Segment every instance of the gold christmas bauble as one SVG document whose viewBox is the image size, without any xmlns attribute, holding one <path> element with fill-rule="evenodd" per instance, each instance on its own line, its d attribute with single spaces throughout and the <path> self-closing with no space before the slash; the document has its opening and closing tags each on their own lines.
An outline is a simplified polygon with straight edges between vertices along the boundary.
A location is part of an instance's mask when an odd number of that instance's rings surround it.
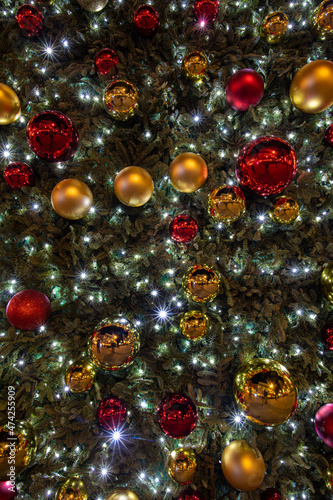
<svg viewBox="0 0 333 500">
<path fill-rule="evenodd" d="M 114 490 L 106 497 L 106 499 L 104 500 L 139 500 L 139 497 L 133 492 L 126 488 L 118 488 Z"/>
<path fill-rule="evenodd" d="M 206 163 L 202 157 L 194 153 L 189 152 L 187 153 L 183 153 L 177 156 L 171 163 L 169 167 L 169 177 L 174 188 L 185 193 L 192 193 L 198 190 L 206 182 L 208 175 L 208 169 Z"/>
<path fill-rule="evenodd" d="M 170 453 L 168 461 L 168 472 L 170 476 L 173 480 L 179 484 L 183 485 L 191 483 L 195 475 L 197 467 L 197 463 L 196 456 L 193 450 L 189 449 L 179 448 Z"/>
<path fill-rule="evenodd" d="M 202 53 L 198 51 L 195 51 L 188 54 L 185 58 L 182 65 L 182 71 L 185 76 L 190 79 L 198 81 L 202 80 L 203 77 L 208 67 L 208 61 L 206 56 Z"/>
<path fill-rule="evenodd" d="M 330 262 L 323 270 L 321 276 L 321 283 L 324 295 L 329 302 L 333 303 L 333 262 Z"/>
<path fill-rule="evenodd" d="M 0 428 L 0 481 L 6 481 L 10 480 L 11 467 L 14 465 L 16 475 L 20 474 L 31 462 L 36 452 L 37 446 L 35 431 L 31 425 L 25 422 L 20 422 L 16 424 L 14 429 L 10 429 L 10 423 Z"/>
<path fill-rule="evenodd" d="M 309 114 L 313 114 L 321 112 L 330 107 L 333 103 L 333 63 L 326 60 L 316 60 L 305 65 L 298 71 L 291 82 L 290 91 L 290 98 L 293 105 L 300 110 Z"/>
<path fill-rule="evenodd" d="M 276 222 L 282 224 L 287 225 L 293 223 L 299 215 L 299 206 L 297 202 L 293 199 L 285 196 L 282 196 L 275 200 L 273 208 L 269 212 L 270 217 Z"/>
<path fill-rule="evenodd" d="M 187 271 L 183 277 L 182 283 L 185 294 L 194 301 L 197 302 L 204 303 L 212 300 L 220 293 L 220 274 L 206 265 L 195 265 L 187 270 Z"/>
<path fill-rule="evenodd" d="M 253 491 L 259 487 L 264 479 L 265 471 L 265 464 L 262 456 L 258 448 L 251 446 L 246 440 L 234 440 L 224 449 L 221 462 L 223 474 L 232 487 L 240 491 L 247 492 Z"/>
<path fill-rule="evenodd" d="M 143 205 L 149 201 L 153 193 L 154 185 L 151 175 L 143 168 L 135 166 L 131 166 L 125 168 L 118 173 L 114 181 L 114 191 L 119 201 L 128 206 L 133 207 L 138 207 Z"/>
<path fill-rule="evenodd" d="M 114 371 L 131 365 L 139 351 L 140 345 L 140 341 L 139 334 L 131 323 L 124 318 L 113 320 L 104 320 L 101 324 L 97 326 L 90 338 L 88 344 L 88 348 L 89 354 L 94 364 L 98 367 L 105 370 Z"/>
<path fill-rule="evenodd" d="M 58 490 L 56 494 L 56 500 L 88 500 L 88 495 L 84 484 L 82 480 L 77 476 L 73 476 L 65 481 Z"/>
<path fill-rule="evenodd" d="M 237 220 L 244 214 L 246 206 L 245 205 L 245 196 L 239 187 L 223 185 L 213 190 L 208 197 L 208 212 L 215 220 L 229 224 Z"/>
<path fill-rule="evenodd" d="M 324 481 L 327 488 L 330 493 L 333 494 L 333 457 L 331 457 L 328 461 L 329 461 L 329 463 L 328 467 L 324 470 L 323 475 Z"/>
<path fill-rule="evenodd" d="M 51 200 L 52 206 L 56 213 L 64 218 L 71 220 L 76 220 L 84 217 L 91 209 L 93 201 L 93 196 L 89 187 L 84 183 L 76 179 L 65 179 L 57 184 L 54 188 L 51 194 Z"/>
<path fill-rule="evenodd" d="M 107 4 L 109 0 L 77 0 L 78 3 L 81 7 L 90 12 L 98 12 L 102 10 Z"/>
<path fill-rule="evenodd" d="M 15 92 L 11 88 L 4 84 L 0 83 L 0 125 L 7 125 L 12 123 L 20 117 L 21 113 L 21 108 L 19 99 Z"/>
<path fill-rule="evenodd" d="M 134 115 L 134 111 L 138 106 L 138 99 L 139 97 L 137 88 L 131 83 L 125 80 L 116 79 L 110 82 L 104 92 L 104 105 L 107 112 L 114 118 L 122 121 L 126 120 Z"/>
<path fill-rule="evenodd" d="M 90 359 L 81 358 L 76 361 L 70 366 L 67 369 L 65 375 L 65 383 L 71 392 L 76 393 L 82 393 L 90 389 L 94 383 L 95 379 L 95 370 L 93 365 Z"/>
<path fill-rule="evenodd" d="M 209 328 L 209 321 L 208 316 L 200 311 L 196 310 L 192 310 L 185 313 L 181 319 L 180 324 L 180 329 L 183 335 L 190 340 L 195 341 L 199 340 L 205 336 Z"/>
<path fill-rule="evenodd" d="M 282 12 L 276 11 L 267 15 L 264 20 L 261 26 L 261 36 L 269 43 L 273 44 L 277 43 L 284 38 L 287 32 L 288 28 L 289 21 L 287 15 Z"/>
<path fill-rule="evenodd" d="M 255 358 L 241 366 L 236 374 L 234 381 L 233 390 L 235 399 L 239 407 L 249 420 L 260 425 L 267 426 L 273 426 L 282 424 L 290 418 L 296 409 L 298 400 L 297 395 L 297 391 L 288 371 L 282 364 L 270 359 Z"/>
<path fill-rule="evenodd" d="M 321 40 L 325 40 L 333 37 L 333 0 L 324 0 L 314 11 L 310 21 L 313 30 L 318 36 Z"/>
</svg>

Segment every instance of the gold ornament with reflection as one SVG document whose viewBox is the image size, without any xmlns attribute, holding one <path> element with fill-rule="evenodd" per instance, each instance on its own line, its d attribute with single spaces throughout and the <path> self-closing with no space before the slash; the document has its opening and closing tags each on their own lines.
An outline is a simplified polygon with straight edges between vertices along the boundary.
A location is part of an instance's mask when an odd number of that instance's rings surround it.
<svg viewBox="0 0 333 500">
<path fill-rule="evenodd" d="M 168 461 L 168 473 L 171 478 L 177 483 L 183 485 L 191 483 L 195 475 L 197 468 L 197 463 L 196 456 L 194 451 L 190 449 L 178 448 L 170 453 Z"/>
<path fill-rule="evenodd" d="M 282 224 L 286 225 L 291 224 L 296 220 L 299 214 L 299 209 L 300 211 L 299 204 L 295 200 L 289 197 L 283 196 L 275 200 L 273 208 L 269 212 L 270 217 L 276 222 Z"/>
<path fill-rule="evenodd" d="M 203 303 L 213 300 L 220 292 L 220 274 L 206 265 L 195 265 L 188 269 L 186 273 L 184 274 L 182 282 L 183 289 L 187 297 L 191 298 L 193 301 Z"/>
<path fill-rule="evenodd" d="M 223 451 L 221 463 L 223 474 L 232 487 L 240 491 L 248 492 L 253 491 L 259 487 L 264 479 L 265 471 L 265 464 L 262 456 L 258 448 L 251 446 L 246 440 L 234 440 Z"/>
<path fill-rule="evenodd" d="M 200 81 L 203 77 L 208 67 L 208 61 L 206 56 L 202 53 L 198 51 L 195 51 L 188 54 L 185 58 L 182 65 L 182 71 L 185 77 L 193 80 Z"/>
<path fill-rule="evenodd" d="M 207 179 L 208 175 L 208 170 L 206 162 L 202 157 L 195 153 L 187 152 L 179 155 L 170 163 L 169 170 L 169 177 L 174 188 L 185 193 L 193 193 L 203 186 Z"/>
<path fill-rule="evenodd" d="M 140 167 L 135 166 L 131 166 L 123 169 L 118 173 L 114 181 L 114 191 L 119 201 L 124 204 L 131 207 L 138 207 L 148 202 L 153 193 L 154 185 L 152 178 L 148 171 Z"/>
<path fill-rule="evenodd" d="M 280 42 L 285 36 L 287 32 L 288 28 L 289 21 L 287 15 L 282 12 L 276 11 L 267 15 L 263 21 L 261 27 L 261 36 L 269 43 L 274 44 Z"/>
<path fill-rule="evenodd" d="M 89 187 L 84 183 L 76 179 L 65 179 L 57 184 L 53 189 L 51 195 L 51 204 L 56 213 L 62 217 L 71 220 L 77 220 L 84 217 L 91 209 L 93 202 L 93 196 Z"/>
<path fill-rule="evenodd" d="M 333 457 L 329 458 L 331 459 L 328 459 L 329 464 L 327 468 L 323 471 L 323 476 L 325 484 L 328 490 L 332 495 L 333 493 Z"/>
<path fill-rule="evenodd" d="M 57 492 L 56 496 L 56 500 L 88 500 L 88 495 L 84 484 L 82 480 L 77 476 L 73 476 L 65 481 L 60 487 Z"/>
<path fill-rule="evenodd" d="M 282 364 L 270 359 L 256 358 L 242 365 L 236 374 L 234 381 L 233 390 L 235 399 L 240 409 L 250 421 L 265 426 L 273 426 L 282 424 L 288 420 L 293 414 L 297 406 L 297 391 L 288 371 Z"/>
<path fill-rule="evenodd" d="M 321 284 L 323 291 L 324 295 L 328 301 L 332 303 L 333 305 L 333 262 L 330 262 L 323 270 L 321 276 Z"/>
<path fill-rule="evenodd" d="M 324 0 L 314 11 L 311 17 L 311 25 L 313 30 L 321 40 L 329 39 L 333 37 L 333 0 Z"/>
<path fill-rule="evenodd" d="M 98 12 L 102 10 L 107 4 L 109 0 L 77 0 L 78 3 L 81 7 L 90 12 Z"/>
<path fill-rule="evenodd" d="M 104 105 L 107 112 L 114 118 L 121 121 L 125 121 L 126 120 L 134 115 L 134 111 L 138 106 L 138 100 L 139 96 L 137 88 L 131 83 L 125 80 L 118 79 L 110 82 L 104 92 Z"/>
<path fill-rule="evenodd" d="M 95 370 L 93 365 L 90 359 L 82 358 L 76 361 L 70 366 L 67 369 L 65 375 L 65 383 L 68 387 L 71 392 L 76 393 L 82 393 L 87 391 L 91 388 L 94 383 L 95 379 Z"/>
<path fill-rule="evenodd" d="M 117 488 L 106 497 L 105 500 L 139 500 L 139 498 L 135 493 L 130 490 L 126 488 Z"/>
<path fill-rule="evenodd" d="M 239 219 L 245 212 L 245 196 L 239 187 L 223 185 L 213 190 L 208 197 L 208 214 L 213 217 L 214 220 L 229 224 Z"/>
<path fill-rule="evenodd" d="M 208 316 L 200 311 L 196 310 L 192 310 L 185 313 L 181 319 L 180 324 L 180 329 L 183 335 L 190 340 L 195 341 L 199 340 L 205 336 L 208 331 L 209 327 L 209 321 Z"/>
<path fill-rule="evenodd" d="M 0 125 L 7 125 L 12 123 L 20 117 L 21 113 L 21 108 L 19 99 L 15 92 L 11 88 L 4 84 L 0 82 Z"/>
<path fill-rule="evenodd" d="M 10 431 L 6 425 L 0 428 L 0 481 L 9 481 L 10 463 L 11 459 L 14 459 L 15 463 L 15 471 L 16 475 L 20 474 L 31 462 L 35 454 L 37 448 L 37 444 L 35 432 L 32 426 L 25 422 L 20 422 L 15 425 L 14 431 Z M 11 444 L 15 443 L 15 448 L 11 448 Z M 13 435 L 9 432 L 14 432 L 14 435 Z M 16 437 L 15 441 L 11 440 Z"/>
</svg>

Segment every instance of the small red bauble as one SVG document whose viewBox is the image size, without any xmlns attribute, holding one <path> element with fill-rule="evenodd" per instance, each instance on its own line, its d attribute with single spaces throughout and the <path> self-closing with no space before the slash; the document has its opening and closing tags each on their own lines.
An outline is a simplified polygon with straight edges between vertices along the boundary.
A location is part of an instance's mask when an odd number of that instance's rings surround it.
<svg viewBox="0 0 333 500">
<path fill-rule="evenodd" d="M 282 500 L 282 498 L 281 494 L 279 490 L 274 488 L 268 488 L 263 492 L 261 494 L 261 500 Z"/>
<path fill-rule="evenodd" d="M 196 235 L 197 235 L 198 231 L 198 227 L 197 223 L 193 217 L 183 214 L 185 215 L 178 215 L 171 221 L 169 229 L 171 238 L 175 241 L 186 244 L 193 240 Z"/>
<path fill-rule="evenodd" d="M 42 31 L 43 27 L 43 22 L 44 18 L 40 11 L 36 7 L 32 5 L 25 4 L 21 6 L 18 10 L 16 14 L 16 18 L 18 22 L 20 28 L 25 35 L 29 37 L 34 37 L 40 35 Z"/>
<path fill-rule="evenodd" d="M 107 48 L 103 48 L 96 54 L 95 59 L 95 69 L 98 74 L 107 76 L 111 77 L 115 77 L 118 75 L 117 66 L 119 63 L 119 58 L 117 54 L 114 50 Z"/>
<path fill-rule="evenodd" d="M 40 291 L 28 289 L 24 291 L 19 292 L 12 297 L 8 303 L 6 309 L 6 315 L 9 322 L 13 327 L 22 330 L 36 330 L 46 323 L 51 313 L 51 306 L 48 297 Z"/>
<path fill-rule="evenodd" d="M 236 175 L 240 185 L 253 191 L 258 195 L 263 196 L 278 194 L 289 185 L 297 171 L 297 160 L 295 152 L 291 145 L 286 141 L 277 137 L 271 136 L 266 136 L 255 140 L 246 145 L 241 152 L 238 158 L 236 168 Z"/>
<path fill-rule="evenodd" d="M 217 16 L 219 8 L 219 0 L 195 0 L 193 7 L 194 14 L 198 21 L 203 22 L 214 22 Z"/>
<path fill-rule="evenodd" d="M 0 484 L 0 499 L 3 500 L 13 500 L 16 498 L 17 492 L 16 486 L 13 487 L 11 481 L 1 481 Z M 14 489 L 14 491 L 11 490 Z"/>
<path fill-rule="evenodd" d="M 122 400 L 115 396 L 106 396 L 100 403 L 97 410 L 97 418 L 98 424 L 100 428 L 107 431 L 111 431 L 117 428 L 125 421 L 127 413 L 127 409 L 126 404 Z"/>
<path fill-rule="evenodd" d="M 333 448 L 333 403 L 330 403 L 323 406 L 318 410 L 315 416 L 315 428 L 318 435 L 323 442 L 329 447 Z"/>
<path fill-rule="evenodd" d="M 17 190 L 21 189 L 23 186 L 27 186 L 32 187 L 34 184 L 35 179 L 33 171 L 30 166 L 24 163 L 20 162 L 16 162 L 8 164 L 4 171 L 4 177 L 5 181 L 12 189 Z"/>
<path fill-rule="evenodd" d="M 226 98 L 230 106 L 237 111 L 246 111 L 250 105 L 255 106 L 261 101 L 264 93 L 264 81 L 260 74 L 251 69 L 243 69 L 236 72 L 229 80 L 226 86 Z"/>
<path fill-rule="evenodd" d="M 37 156 L 44 160 L 51 162 L 59 162 L 69 160 L 75 153 L 77 149 L 79 140 L 77 130 L 70 118 L 59 112 L 55 111 L 42 111 L 34 116 L 27 125 L 27 137 L 29 146 Z"/>
<path fill-rule="evenodd" d="M 134 28 L 140 35 L 145 36 L 149 36 L 155 34 L 160 24 L 159 19 L 159 15 L 157 11 L 152 7 L 148 5 L 141 5 L 136 11 L 134 15 Z"/>
<path fill-rule="evenodd" d="M 328 145 L 333 148 L 333 124 L 329 125 L 331 126 L 328 126 L 325 132 L 325 140 Z"/>
<path fill-rule="evenodd" d="M 329 350 L 333 351 L 333 324 L 332 324 L 325 326 L 322 331 L 322 338 L 325 345 Z"/>
<path fill-rule="evenodd" d="M 178 500 L 204 500 L 204 497 L 198 492 L 190 488 L 188 488 L 182 492 L 178 498 Z"/>
<path fill-rule="evenodd" d="M 175 439 L 179 439 L 191 434 L 197 423 L 198 415 L 196 407 L 192 400 L 187 395 L 180 393 L 171 393 L 163 398 L 158 407 L 157 412 L 158 422 L 163 432 L 168 436 Z"/>
</svg>

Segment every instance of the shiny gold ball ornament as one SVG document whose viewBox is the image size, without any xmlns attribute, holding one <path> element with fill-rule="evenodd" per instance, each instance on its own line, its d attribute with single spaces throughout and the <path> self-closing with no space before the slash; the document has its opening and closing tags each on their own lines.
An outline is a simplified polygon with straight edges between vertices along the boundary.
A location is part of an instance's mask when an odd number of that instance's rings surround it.
<svg viewBox="0 0 333 500">
<path fill-rule="evenodd" d="M 208 213 L 212 216 L 214 220 L 228 224 L 229 224 L 239 219 L 245 212 L 246 207 L 245 204 L 245 196 L 239 187 L 233 186 L 222 185 L 211 192 L 208 198 Z"/>
<path fill-rule="evenodd" d="M 234 440 L 223 450 L 221 463 L 223 474 L 232 487 L 240 491 L 247 492 L 253 491 L 259 487 L 264 479 L 265 471 L 265 464 L 262 456 L 258 448 L 251 446 L 246 440 Z"/>
<path fill-rule="evenodd" d="M 183 485 L 191 483 L 195 475 L 197 468 L 197 463 L 196 456 L 194 451 L 190 449 L 178 448 L 170 453 L 167 464 L 169 476 L 177 483 Z"/>
<path fill-rule="evenodd" d="M 51 196 L 51 204 L 56 213 L 62 217 L 71 220 L 76 220 L 84 217 L 91 209 L 93 202 L 93 196 L 89 187 L 84 183 L 76 179 L 65 179 L 57 184 L 52 191 Z"/>
<path fill-rule="evenodd" d="M 6 481 L 11 480 L 11 466 L 15 466 L 14 476 L 20 474 L 31 462 L 35 454 L 37 447 L 36 435 L 32 426 L 25 422 L 20 422 L 15 424 L 15 428 L 11 430 L 10 425 L 11 424 L 0 427 L 0 481 Z M 9 386 L 8 394 L 10 399 L 11 390 Z"/>
<path fill-rule="evenodd" d="M 148 202 L 153 193 L 154 185 L 151 175 L 143 168 L 135 166 L 131 166 L 125 168 L 118 173 L 114 181 L 114 191 L 119 201 L 128 206 L 133 207 L 138 207 Z"/>
<path fill-rule="evenodd" d="M 305 65 L 298 71 L 291 82 L 290 91 L 290 98 L 293 105 L 301 111 L 310 114 L 320 113 L 330 107 L 333 103 L 333 63 L 326 60 L 316 60 Z"/>
<path fill-rule="evenodd" d="M 287 32 L 288 28 L 289 21 L 287 15 L 282 12 L 276 11 L 267 15 L 263 21 L 261 28 L 261 35 L 267 42 L 271 44 L 275 44 L 281 41 L 285 36 Z"/>
<path fill-rule="evenodd" d="M 211 301 L 220 293 L 220 274 L 206 265 L 194 265 L 184 274 L 182 282 L 183 289 L 187 297 L 192 299 L 193 301 L 203 303 Z"/>
<path fill-rule="evenodd" d="M 94 383 L 95 379 L 95 370 L 90 358 L 81 358 L 76 361 L 70 366 L 67 369 L 65 375 L 65 383 L 66 385 L 72 393 L 82 393 L 87 391 L 91 388 Z"/>
<path fill-rule="evenodd" d="M 273 426 L 282 424 L 290 418 L 296 409 L 298 400 L 297 393 L 294 383 L 287 369 L 280 363 L 270 359 L 255 358 L 241 366 L 236 374 L 234 381 L 233 390 L 235 399 L 239 407 L 248 419 L 253 422 L 263 426 Z"/>
<path fill-rule="evenodd" d="M 202 157 L 194 153 L 189 152 L 187 153 L 183 153 L 179 155 L 170 163 L 169 170 L 169 177 L 174 188 L 185 193 L 193 193 L 203 186 L 207 179 L 208 175 L 208 169 L 206 163 Z"/>
<path fill-rule="evenodd" d="M 59 488 L 56 494 L 56 500 L 88 500 L 88 495 L 84 484 L 82 480 L 77 476 L 73 476 L 65 481 Z"/>
<path fill-rule="evenodd" d="M 182 71 L 184 76 L 192 80 L 198 81 L 202 80 L 203 77 L 208 67 L 208 61 L 206 56 L 202 53 L 198 51 L 195 51 L 188 54 L 185 58 L 182 64 Z"/>
<path fill-rule="evenodd" d="M 298 217 L 300 208 L 298 203 L 293 198 L 282 196 L 275 200 L 274 205 L 269 212 L 270 217 L 277 223 L 281 224 L 286 225 L 292 224 Z"/>
<path fill-rule="evenodd" d="M 321 40 L 329 39 L 333 37 L 333 0 L 324 0 L 314 11 L 310 21 L 312 29 Z"/>
<path fill-rule="evenodd" d="M 333 493 L 333 457 L 332 457 L 328 460 L 329 464 L 328 466 L 323 472 L 323 476 L 325 484 L 328 490 L 332 495 Z"/>
<path fill-rule="evenodd" d="M 118 79 L 110 82 L 104 92 L 104 105 L 106 110 L 114 119 L 124 121 L 133 116 L 134 115 L 134 111 L 138 106 L 138 100 L 139 96 L 137 88 L 131 83 L 125 80 Z"/>
<path fill-rule="evenodd" d="M 208 316 L 200 311 L 196 310 L 192 310 L 185 313 L 181 319 L 180 324 L 180 329 L 183 335 L 190 340 L 195 341 L 199 340 L 205 336 L 208 331 L 209 327 L 209 321 Z"/>
<path fill-rule="evenodd" d="M 325 298 L 330 302 L 333 304 L 333 262 L 330 262 L 323 270 L 321 276 L 321 284 Z"/>
<path fill-rule="evenodd" d="M 107 4 L 109 0 L 77 0 L 78 4 L 84 9 L 90 12 L 98 12 L 102 10 Z"/>
<path fill-rule="evenodd" d="M 130 490 L 126 488 L 118 488 L 114 490 L 106 497 L 106 499 L 104 500 L 139 500 L 139 498 L 135 493 Z"/>
<path fill-rule="evenodd" d="M 21 113 L 21 108 L 19 99 L 15 92 L 11 88 L 4 84 L 0 82 L 0 125 L 7 125 L 12 123 L 16 121 L 20 117 Z"/>
</svg>

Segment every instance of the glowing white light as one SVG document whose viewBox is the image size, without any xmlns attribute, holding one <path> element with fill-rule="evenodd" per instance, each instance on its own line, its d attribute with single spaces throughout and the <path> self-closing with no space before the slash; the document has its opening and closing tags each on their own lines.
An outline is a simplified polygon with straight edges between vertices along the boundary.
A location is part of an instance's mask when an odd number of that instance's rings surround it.
<svg viewBox="0 0 333 500">
<path fill-rule="evenodd" d="M 84 272 L 82 272 L 80 276 L 81 276 L 82 279 L 85 279 L 87 276 L 88 275 Z"/>
</svg>

